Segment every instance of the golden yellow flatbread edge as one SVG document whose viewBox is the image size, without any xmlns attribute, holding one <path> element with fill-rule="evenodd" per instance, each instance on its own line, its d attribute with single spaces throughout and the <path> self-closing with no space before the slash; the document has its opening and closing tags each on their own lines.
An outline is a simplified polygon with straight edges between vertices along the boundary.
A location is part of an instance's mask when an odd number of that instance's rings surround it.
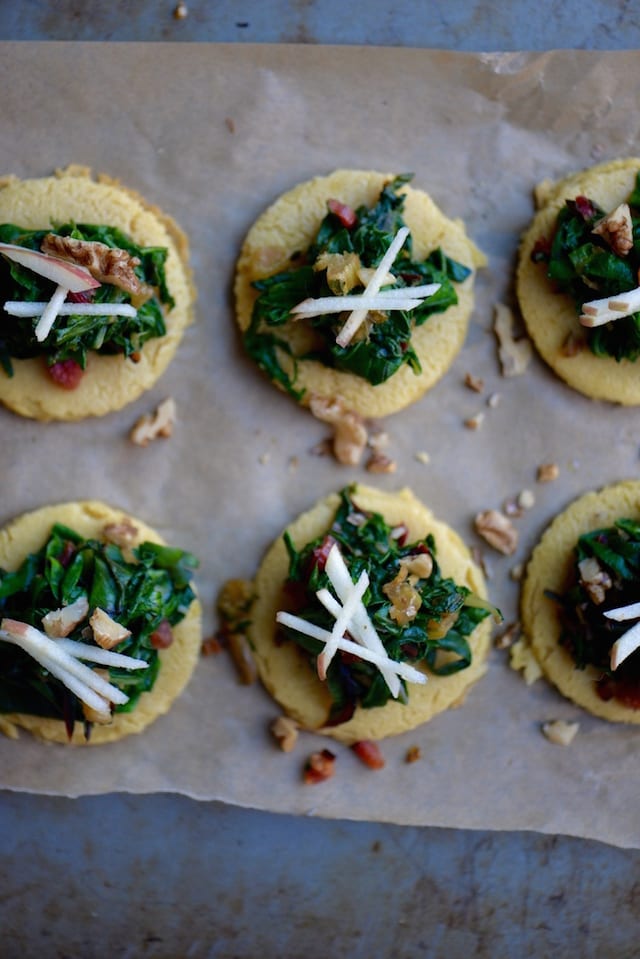
<svg viewBox="0 0 640 959">
<path fill-rule="evenodd" d="M 140 245 L 167 247 L 166 276 L 168 286 L 176 305 L 165 313 L 167 331 L 164 336 L 149 340 L 142 348 L 138 363 L 121 355 L 89 354 L 86 371 L 77 389 L 67 390 L 55 384 L 48 374 L 42 358 L 13 361 L 14 375 L 10 377 L 0 370 L 0 401 L 17 414 L 42 421 L 57 420 L 78 420 L 115 411 L 132 402 L 156 383 L 173 357 L 185 330 L 192 321 L 195 290 L 189 265 L 189 248 L 186 236 L 174 220 L 133 191 L 104 175 L 93 179 L 86 167 L 72 166 L 49 177 L 20 180 L 14 176 L 0 177 L 0 223 L 9 222 L 30 229 L 43 229 L 69 221 L 99 223 L 119 228 Z"/>
<path fill-rule="evenodd" d="M 591 352 L 586 344 L 576 352 L 567 346 L 571 338 L 584 338 L 575 306 L 569 296 L 556 292 L 545 274 L 544 265 L 531 262 L 531 252 L 540 237 L 551 237 L 556 217 L 566 200 L 581 195 L 591 198 L 608 212 L 625 200 L 634 187 L 637 173 L 640 169 L 640 158 L 625 158 L 604 163 L 566 177 L 557 182 L 545 181 L 538 185 L 536 196 L 540 208 L 523 236 L 520 247 L 516 286 L 519 305 L 527 330 L 539 353 L 552 370 L 573 389 L 591 398 L 627 405 L 640 405 L 640 365 L 626 360 L 618 362 L 613 357 L 598 357 Z"/>
<path fill-rule="evenodd" d="M 94 725 L 88 745 L 109 743 L 142 731 L 160 716 L 168 712 L 175 700 L 185 688 L 199 660 L 202 634 L 200 601 L 196 599 L 191 604 L 184 619 L 173 628 L 174 640 L 166 650 L 160 651 L 161 667 L 152 690 L 143 694 L 131 713 L 116 713 L 110 725 Z M 0 567 L 10 571 L 18 567 L 26 555 L 39 549 L 46 540 L 53 524 L 59 522 L 70 527 L 86 538 L 101 538 L 105 525 L 129 520 L 138 530 L 137 542 L 148 541 L 164 543 L 158 533 L 140 520 L 102 502 L 89 500 L 51 505 L 23 514 L 0 530 Z M 20 714 L 0 714 L 0 731 L 15 738 L 18 727 L 23 728 L 39 739 L 59 743 L 70 743 L 63 721 Z M 72 743 L 76 745 L 87 745 L 81 725 L 76 723 Z"/>
<path fill-rule="evenodd" d="M 414 331 L 411 342 L 420 360 L 422 372 L 416 375 L 405 363 L 386 383 L 373 386 L 361 377 L 329 368 L 314 360 L 299 361 L 295 387 L 305 391 L 301 403 L 308 405 L 312 395 L 331 399 L 341 396 L 347 408 L 367 417 L 379 417 L 391 414 L 415 402 L 447 372 L 463 345 L 474 303 L 473 286 L 476 268 L 485 264 L 487 260 L 467 235 L 462 221 L 447 218 L 424 191 L 406 185 L 403 189 L 406 195 L 404 219 L 411 232 L 415 259 L 424 259 L 440 245 L 446 254 L 473 270 L 463 284 L 455 284 L 459 302 L 441 314 L 435 314 Z M 242 246 L 235 277 L 236 318 L 242 332 L 248 328 L 257 293 L 251 286 L 252 282 L 287 268 L 292 255 L 309 247 L 327 211 L 327 200 L 334 198 L 355 208 L 363 204 L 370 207 L 375 204 L 384 185 L 394 178 L 393 174 L 370 171 L 341 169 L 298 185 L 275 201 L 256 221 L 250 229 Z M 294 333 L 280 329 L 277 335 L 294 343 Z"/>
<path fill-rule="evenodd" d="M 601 675 L 594 667 L 578 670 L 567 651 L 559 645 L 560 629 L 557 605 L 544 594 L 546 589 L 560 594 L 564 591 L 571 570 L 573 549 L 581 535 L 598 528 L 611 526 L 621 518 L 640 519 L 640 481 L 627 481 L 586 493 L 574 501 L 550 523 L 533 551 L 526 570 L 521 597 L 521 617 L 526 640 L 529 644 L 545 675 L 563 695 L 596 716 L 615 722 L 640 724 L 640 710 L 634 710 L 614 700 L 604 701 L 598 695 L 593 683 Z"/>
<path fill-rule="evenodd" d="M 473 654 L 472 664 L 465 670 L 447 677 L 430 675 L 425 685 L 408 684 L 409 704 L 391 701 L 382 707 L 367 709 L 359 707 L 350 721 L 334 727 L 324 727 L 330 705 L 330 698 L 324 685 L 313 672 L 308 662 L 293 643 L 276 644 L 276 612 L 282 608 L 282 588 L 288 572 L 288 557 L 283 540 L 280 536 L 266 553 L 255 580 L 255 599 L 251 610 L 249 634 L 259 675 L 265 687 L 286 713 L 306 729 L 315 731 L 349 744 L 365 739 L 377 740 L 411 730 L 443 711 L 461 703 L 468 689 L 484 674 L 491 640 L 491 621 L 486 619 L 476 627 L 470 641 Z M 486 585 L 481 570 L 473 561 L 469 551 L 457 533 L 444 523 L 437 520 L 409 489 L 388 492 L 357 484 L 353 493 L 354 502 L 363 510 L 379 512 L 391 526 L 406 522 L 409 529 L 409 541 L 415 541 L 433 533 L 436 543 L 436 555 L 443 574 L 486 598 Z M 331 494 L 295 520 L 287 529 L 298 549 L 330 528 L 339 501 L 339 494 Z"/>
</svg>

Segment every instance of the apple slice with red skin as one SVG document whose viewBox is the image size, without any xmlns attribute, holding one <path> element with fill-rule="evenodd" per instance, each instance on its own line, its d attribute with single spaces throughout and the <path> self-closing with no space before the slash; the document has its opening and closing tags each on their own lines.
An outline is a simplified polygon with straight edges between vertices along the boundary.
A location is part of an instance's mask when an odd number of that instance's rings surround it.
<svg viewBox="0 0 640 959">
<path fill-rule="evenodd" d="M 37 251 L 11 244 L 0 243 L 0 253 L 30 270 L 50 280 L 56 284 L 74 293 L 97 288 L 101 285 L 86 268 Z"/>
</svg>

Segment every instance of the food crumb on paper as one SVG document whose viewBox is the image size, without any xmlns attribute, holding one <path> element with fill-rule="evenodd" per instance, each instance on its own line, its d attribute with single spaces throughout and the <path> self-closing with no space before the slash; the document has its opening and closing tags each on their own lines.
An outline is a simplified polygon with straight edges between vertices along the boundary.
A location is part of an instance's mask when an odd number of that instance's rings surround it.
<svg viewBox="0 0 640 959">
<path fill-rule="evenodd" d="M 152 441 L 158 438 L 168 438 L 172 435 L 176 417 L 176 406 L 174 398 L 170 397 L 161 402 L 153 414 L 145 414 L 136 421 L 129 435 L 130 440 L 136 445 L 145 447 Z"/>
<path fill-rule="evenodd" d="M 557 745 L 567 746 L 571 744 L 579 729 L 579 723 L 562 720 L 554 720 L 543 723 L 541 729 L 544 736 L 551 742 Z"/>
</svg>

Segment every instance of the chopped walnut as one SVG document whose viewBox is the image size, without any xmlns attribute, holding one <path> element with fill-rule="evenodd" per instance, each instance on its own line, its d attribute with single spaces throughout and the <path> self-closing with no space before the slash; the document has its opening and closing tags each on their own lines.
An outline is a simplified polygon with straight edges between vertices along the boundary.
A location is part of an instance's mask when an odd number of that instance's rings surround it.
<svg viewBox="0 0 640 959">
<path fill-rule="evenodd" d="M 580 582 L 587 592 L 590 598 L 595 605 L 599 605 L 603 603 L 606 597 L 606 592 L 612 585 L 612 580 L 608 574 L 600 565 L 596 559 L 591 556 L 582 560 L 578 565 L 578 569 L 580 576 Z"/>
<path fill-rule="evenodd" d="M 313 394 L 310 400 L 310 410 L 313 416 L 322 421 L 334 426 L 333 445 L 334 457 L 343 465 L 357 465 L 361 459 L 367 444 L 368 437 L 363 418 L 358 414 L 345 408 L 342 398 L 337 396 L 331 399 Z"/>
<path fill-rule="evenodd" d="M 158 438 L 168 438 L 172 435 L 176 417 L 176 405 L 174 399 L 170 397 L 161 402 L 153 414 L 145 414 L 137 420 L 130 434 L 130 439 L 134 444 L 145 447 L 152 441 Z"/>
<path fill-rule="evenodd" d="M 87 241 L 50 233 L 45 236 L 41 245 L 42 252 L 84 266 L 94 278 L 104 283 L 108 283 L 136 297 L 148 298 L 152 293 L 151 289 L 143 284 L 135 273 L 135 267 L 140 266 L 140 260 L 122 249 L 114 248 L 97 241 Z"/>
<path fill-rule="evenodd" d="M 106 524 L 102 530 L 102 535 L 106 541 L 121 547 L 130 547 L 135 543 L 138 537 L 138 529 L 128 520 L 126 519 L 119 523 L 114 523 Z"/>
<path fill-rule="evenodd" d="M 473 376 L 471 373 L 467 372 L 464 379 L 464 384 L 470 389 L 475 392 L 479 393 L 483 392 L 484 388 L 484 380 L 481 378 Z"/>
<path fill-rule="evenodd" d="M 523 510 L 516 498 L 510 498 L 503 503 L 503 510 L 506 516 L 516 518 L 522 516 Z"/>
<path fill-rule="evenodd" d="M 393 459 L 378 450 L 374 450 L 366 463 L 366 471 L 378 474 L 388 474 L 396 472 L 397 464 Z"/>
<path fill-rule="evenodd" d="M 475 529 L 493 548 L 506 555 L 510 555 L 516 550 L 518 542 L 518 533 L 509 518 L 497 509 L 490 509 L 478 513 L 475 518 Z"/>
<path fill-rule="evenodd" d="M 51 638 L 67 637 L 73 630 L 86 616 L 89 610 L 89 604 L 86 596 L 82 595 L 72 603 L 59 609 L 48 612 L 41 620 L 45 634 Z"/>
<path fill-rule="evenodd" d="M 484 420 L 484 412 L 478 412 L 474 415 L 464 420 L 464 426 L 469 429 L 478 430 L 481 426 Z"/>
<path fill-rule="evenodd" d="M 525 567 L 523 563 L 519 563 L 514 565 L 510 571 L 510 579 L 516 582 L 520 582 L 523 576 Z"/>
<path fill-rule="evenodd" d="M 89 620 L 93 633 L 93 637 L 96 643 L 103 648 L 108 650 L 112 649 L 131 635 L 131 631 L 127 629 L 113 619 L 103 610 L 97 606 Z"/>
<path fill-rule="evenodd" d="M 504 304 L 497 303 L 495 307 L 494 320 L 494 331 L 498 340 L 499 347 L 498 351 L 503 375 L 510 378 L 524 373 L 532 357 L 532 343 L 525 337 L 516 338 L 514 334 L 514 318 L 512 310 Z"/>
<path fill-rule="evenodd" d="M 334 775 L 335 769 L 336 756 L 328 749 L 323 749 L 322 751 L 311 754 L 305 763 L 303 773 L 303 780 L 305 784 L 317 784 L 330 778 Z"/>
<path fill-rule="evenodd" d="M 549 741 L 557 745 L 568 746 L 574 739 L 579 729 L 579 722 L 570 722 L 563 720 L 553 720 L 542 724 L 542 732 Z"/>
<path fill-rule="evenodd" d="M 623 203 L 597 223 L 592 232 L 602 237 L 611 248 L 614 253 L 620 256 L 626 256 L 633 248 L 633 227 L 630 210 L 628 203 Z"/>
<path fill-rule="evenodd" d="M 279 716 L 270 724 L 270 730 L 280 747 L 284 752 L 288 752 L 292 751 L 297 741 L 298 737 L 299 724 L 291 718 L 286 716 Z"/>
<path fill-rule="evenodd" d="M 188 15 L 188 8 L 185 2 L 179 2 L 174 9 L 173 15 L 175 19 L 180 20 L 185 19 Z"/>
<path fill-rule="evenodd" d="M 413 745 L 408 748 L 406 753 L 405 758 L 406 763 L 410 764 L 420 760 L 422 757 L 421 748 L 417 745 Z"/>
<path fill-rule="evenodd" d="M 429 553 L 417 553 L 400 558 L 400 566 L 406 568 L 409 575 L 410 579 L 415 577 L 415 582 L 419 579 L 426 579 L 430 577 L 433 571 L 434 564 L 432 555 Z"/>
<path fill-rule="evenodd" d="M 556 480 L 559 475 L 559 466 L 555 463 L 546 463 L 539 466 L 537 472 L 537 478 L 538 482 L 550 482 Z"/>
</svg>

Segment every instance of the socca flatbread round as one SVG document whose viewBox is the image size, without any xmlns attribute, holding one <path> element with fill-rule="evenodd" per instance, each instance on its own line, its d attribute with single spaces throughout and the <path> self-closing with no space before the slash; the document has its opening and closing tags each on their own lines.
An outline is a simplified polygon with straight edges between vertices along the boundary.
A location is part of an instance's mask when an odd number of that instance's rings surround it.
<svg viewBox="0 0 640 959">
<path fill-rule="evenodd" d="M 559 643 L 561 631 L 557 604 L 545 595 L 545 590 L 560 594 L 565 591 L 572 567 L 572 552 L 580 536 L 595 529 L 613 526 L 621 518 L 640 519 L 640 481 L 628 481 L 583 495 L 556 517 L 547 529 L 533 552 L 527 568 L 522 590 L 521 609 L 523 627 L 534 654 L 546 676 L 563 695 L 595 715 L 615 722 L 640 723 L 640 710 L 630 708 L 615 699 L 604 701 L 597 693 L 595 683 L 602 673 L 594 667 L 588 666 L 583 670 L 577 669 L 571 656 Z"/>
<path fill-rule="evenodd" d="M 640 363 L 599 356 L 592 353 L 586 344 L 576 352 L 566 347 L 569 336 L 580 336 L 582 331 L 575 305 L 570 297 L 556 291 L 546 276 L 544 264 L 531 262 L 531 254 L 535 244 L 541 237 L 551 238 L 557 215 L 567 200 L 583 195 L 593 200 L 609 213 L 628 197 L 634 187 L 636 175 L 640 167 L 640 158 L 628 158 L 609 162 L 569 176 L 555 183 L 545 181 L 537 188 L 536 199 L 540 208 L 523 237 L 520 250 L 517 278 L 517 294 L 522 314 L 529 334 L 543 359 L 570 387 L 588 396 L 628 405 L 640 405 Z"/>
<path fill-rule="evenodd" d="M 85 740 L 81 724 L 76 723 L 72 740 L 75 745 L 95 745 L 114 741 L 141 731 L 160 716 L 166 713 L 187 684 L 199 659 L 201 644 L 201 607 L 198 600 L 194 600 L 182 621 L 172 628 L 174 639 L 168 648 L 159 652 L 161 666 L 152 690 L 142 694 L 134 709 L 129 713 L 115 713 L 110 725 L 94 724 L 89 742 Z M 0 567 L 10 571 L 18 567 L 27 555 L 40 549 L 47 538 L 54 523 L 62 523 L 87 538 L 101 539 L 105 525 L 129 520 L 138 530 L 137 544 L 144 541 L 163 542 L 157 532 L 139 520 L 98 501 L 84 501 L 48 506 L 22 515 L 0 531 Z M 40 739 L 67 744 L 69 740 L 63 721 L 21 714 L 0 714 L 0 730 L 10 735 L 16 735 L 15 727 L 22 727 Z"/>
<path fill-rule="evenodd" d="M 186 327 L 192 320 L 194 292 L 187 262 L 188 248 L 186 237 L 173 220 L 132 191 L 105 177 L 93 181 L 86 171 L 71 168 L 55 176 L 28 180 L 6 177 L 0 183 L 0 223 L 11 223 L 30 229 L 44 229 L 71 221 L 109 225 L 121 229 L 140 246 L 164 246 L 169 250 L 166 265 L 167 284 L 176 305 L 165 313 L 167 331 L 164 336 L 148 340 L 141 349 L 139 363 L 120 355 L 89 354 L 86 371 L 77 389 L 67 390 L 54 383 L 48 374 L 43 357 L 13 361 L 14 375 L 10 378 L 0 370 L 0 401 L 18 414 L 40 420 L 77 420 L 90 416 L 100 416 L 121 408 L 152 387 L 162 374 L 173 357 Z"/>
<path fill-rule="evenodd" d="M 310 667 L 308 661 L 293 642 L 276 644 L 276 613 L 283 608 L 282 590 L 288 571 L 288 555 L 281 536 L 267 552 L 255 580 L 255 599 L 251 612 L 250 637 L 260 677 L 266 688 L 287 714 L 299 722 L 303 728 L 316 731 L 346 743 L 367 739 L 377 740 L 411 730 L 446 709 L 460 703 L 467 691 L 486 671 L 486 659 L 490 645 L 491 623 L 487 618 L 477 626 L 469 640 L 474 655 L 468 668 L 446 677 L 429 674 L 426 685 L 408 684 L 409 704 L 391 701 L 380 707 L 365 709 L 358 707 L 350 720 L 337 726 L 325 727 L 331 701 L 324 685 Z M 431 512 L 407 489 L 392 493 L 358 485 L 353 492 L 353 500 L 361 509 L 380 513 L 390 525 L 407 524 L 409 543 L 421 539 L 430 533 L 434 534 L 437 550 L 436 556 L 443 575 L 486 598 L 486 587 L 483 576 L 460 537 L 447 525 L 435 519 Z M 298 517 L 288 528 L 294 544 L 299 548 L 329 530 L 339 502 L 338 494 L 332 494 Z"/>
<path fill-rule="evenodd" d="M 327 200 L 336 199 L 353 207 L 374 206 L 384 185 L 393 179 L 393 175 L 370 171 L 339 170 L 303 183 L 283 195 L 258 218 L 245 239 L 238 262 L 235 284 L 237 320 L 242 332 L 248 328 L 257 293 L 250 284 L 288 267 L 291 256 L 309 248 L 327 211 Z M 341 396 L 347 408 L 367 417 L 385 416 L 414 403 L 444 375 L 463 345 L 473 307 L 474 272 L 463 283 L 455 285 L 459 302 L 442 313 L 433 315 L 413 332 L 411 342 L 420 360 L 422 372 L 416 375 L 406 363 L 386 382 L 373 386 L 362 377 L 330 368 L 314 360 L 299 360 L 295 388 L 305 391 L 301 403 L 308 405 L 312 394 L 329 399 Z M 474 269 L 487 261 L 467 235 L 462 221 L 446 218 L 427 194 L 410 186 L 401 188 L 406 195 L 403 217 L 412 234 L 414 259 L 423 260 L 440 245 L 448 256 Z M 301 342 L 292 323 L 288 328 L 278 328 L 278 335 L 295 347 Z"/>
</svg>

